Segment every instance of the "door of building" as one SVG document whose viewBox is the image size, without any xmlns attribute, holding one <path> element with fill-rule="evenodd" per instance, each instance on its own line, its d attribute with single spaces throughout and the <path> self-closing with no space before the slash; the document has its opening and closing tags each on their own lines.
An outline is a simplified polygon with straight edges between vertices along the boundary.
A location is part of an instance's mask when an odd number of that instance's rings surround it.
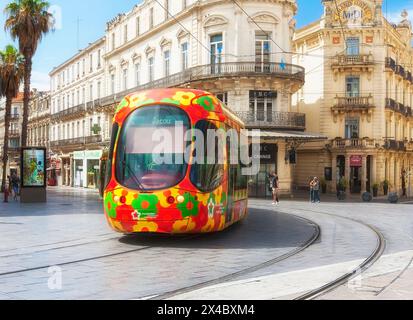
<svg viewBox="0 0 413 320">
<path fill-rule="evenodd" d="M 350 187 L 351 193 L 357 194 L 361 192 L 361 167 L 351 167 L 351 176 Z"/>
</svg>

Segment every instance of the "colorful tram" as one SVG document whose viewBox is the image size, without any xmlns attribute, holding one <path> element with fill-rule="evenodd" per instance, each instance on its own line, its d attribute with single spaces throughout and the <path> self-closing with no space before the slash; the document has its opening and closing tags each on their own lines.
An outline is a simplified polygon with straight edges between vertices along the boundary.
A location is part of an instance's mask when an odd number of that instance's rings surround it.
<svg viewBox="0 0 413 320">
<path fill-rule="evenodd" d="M 105 214 L 110 225 L 114 230 L 123 233 L 160 233 L 173 234 L 218 232 L 245 218 L 248 212 L 248 178 L 241 174 L 242 168 L 240 161 L 234 165 L 230 154 L 234 149 L 230 147 L 228 140 L 220 144 L 214 144 L 213 148 L 222 148 L 223 161 L 199 163 L 193 160 L 197 152 L 195 132 L 201 132 L 206 135 L 208 130 L 220 129 L 238 133 L 238 139 L 245 124 L 234 115 L 215 97 L 209 93 L 203 91 L 184 89 L 156 89 L 129 95 L 120 103 L 114 118 L 111 142 L 107 163 L 104 192 L 104 206 Z M 159 141 L 153 138 L 158 132 L 165 132 L 174 138 L 172 145 L 156 152 L 156 145 Z M 154 158 L 161 155 L 169 157 L 172 161 L 159 164 Z M 193 137 L 185 138 L 183 132 L 189 133 Z M 204 149 L 210 148 L 209 143 L 204 143 Z M 181 161 L 187 156 L 191 161 Z"/>
</svg>

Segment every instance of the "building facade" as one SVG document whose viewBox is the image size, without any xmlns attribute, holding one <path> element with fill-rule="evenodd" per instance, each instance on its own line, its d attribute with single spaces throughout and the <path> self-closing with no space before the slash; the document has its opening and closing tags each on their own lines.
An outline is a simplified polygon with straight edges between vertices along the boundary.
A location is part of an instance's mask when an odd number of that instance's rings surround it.
<svg viewBox="0 0 413 320">
<path fill-rule="evenodd" d="M 297 31 L 294 40 L 294 62 L 303 66 L 307 69 L 305 86 L 294 96 L 294 105 L 307 116 L 307 130 L 329 137 L 329 143 L 314 143 L 301 148 L 298 155 L 300 160 L 295 172 L 295 179 L 300 186 L 306 186 L 310 175 L 324 177 L 331 192 L 335 192 L 337 184 L 347 186 L 347 193 L 361 193 L 372 190 L 379 185 L 389 183 L 391 191 L 404 195 L 412 192 L 413 140 L 413 119 L 412 115 L 413 97 L 413 67 L 412 28 L 406 12 L 402 13 L 401 22 L 393 24 L 386 20 L 382 9 L 383 1 L 357 0 L 358 1 L 338 0 L 336 1 L 323 1 L 324 13 L 321 19 Z M 381 194 L 384 189 L 380 187 Z"/>
<path fill-rule="evenodd" d="M 105 51 L 105 38 L 101 38 L 50 72 L 51 84 L 50 149 L 53 156 L 53 160 L 57 165 L 57 185 L 98 188 L 96 184 L 98 172 L 96 161 L 99 162 L 102 152 L 104 141 L 109 138 L 109 126 L 110 120 L 108 114 L 99 112 L 93 103 L 104 97 L 105 93 L 104 55 Z M 93 154 L 92 158 L 88 158 L 87 154 Z"/>
<path fill-rule="evenodd" d="M 50 103 L 51 105 L 50 97 L 50 93 L 41 91 L 33 90 L 30 101 L 29 106 L 28 131 L 28 146 L 45 147 L 48 151 L 50 147 L 50 139 L 49 135 L 50 131 Z"/>
<path fill-rule="evenodd" d="M 14 172 L 20 175 L 19 167 L 20 159 L 21 135 L 23 108 L 23 93 L 19 92 L 16 98 L 12 100 L 11 114 L 9 132 L 9 159 L 7 171 L 9 176 Z M 3 119 L 0 122 L 0 158 L 3 159 L 3 152 L 5 128 L 4 124 L 5 112 L 5 99 L 0 100 L 0 119 Z M 1 160 L 0 167 L 0 177 L 2 177 L 3 164 Z"/>
<path fill-rule="evenodd" d="M 318 137 L 304 135 L 306 124 L 305 115 L 298 113 L 291 103 L 292 94 L 304 84 L 304 68 L 291 64 L 292 39 L 295 29 L 296 0 L 275 1 L 244 1 L 238 5 L 232 1 L 216 0 L 159 1 L 145 0 L 127 13 L 118 15 L 107 24 L 105 36 L 99 41 L 56 69 L 50 74 L 52 81 L 52 150 L 60 153 L 67 159 L 68 173 L 62 180 L 63 184 L 76 185 L 76 158 L 82 156 L 74 151 L 92 151 L 95 161 L 97 157 L 95 145 L 101 148 L 108 143 L 111 119 L 117 104 L 126 94 L 151 88 L 174 87 L 201 89 L 209 91 L 216 95 L 245 122 L 248 128 L 264 130 L 261 138 L 266 140 L 261 147 L 269 152 L 258 176 L 250 180 L 252 193 L 261 196 L 268 194 L 268 174 L 272 171 L 277 171 L 280 177 L 282 190 L 287 193 L 293 188 L 293 165 L 290 161 L 289 155 L 296 145 Z M 70 71 L 85 59 L 88 65 L 91 52 L 101 52 L 101 68 L 90 73 L 90 81 L 83 78 L 70 81 Z M 86 86 L 86 93 L 92 80 L 101 92 L 94 94 L 86 94 L 79 107 L 77 103 L 73 104 L 72 92 L 76 100 L 77 87 Z M 98 144 L 94 144 L 95 134 L 90 142 L 87 136 L 96 123 L 101 130 Z M 82 143 L 73 145 L 69 139 L 75 139 L 78 131 Z"/>
</svg>

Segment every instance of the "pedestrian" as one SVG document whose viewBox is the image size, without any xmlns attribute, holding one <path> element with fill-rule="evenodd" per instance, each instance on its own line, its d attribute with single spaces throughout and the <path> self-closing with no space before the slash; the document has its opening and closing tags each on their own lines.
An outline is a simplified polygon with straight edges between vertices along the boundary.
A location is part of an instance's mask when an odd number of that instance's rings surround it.
<svg viewBox="0 0 413 320">
<path fill-rule="evenodd" d="M 313 186 L 314 194 L 314 203 L 319 203 L 321 202 L 320 195 L 320 190 L 321 184 L 319 179 L 317 178 L 319 177 L 315 177 L 314 180 Z"/>
<path fill-rule="evenodd" d="M 20 180 L 16 173 L 13 173 L 11 179 L 12 188 L 13 192 L 14 200 L 16 201 L 18 200 L 19 190 Z"/>
<path fill-rule="evenodd" d="M 273 205 L 277 205 L 280 203 L 279 198 L 279 180 L 278 175 L 274 172 L 272 175 L 271 185 L 272 187 L 273 201 Z"/>
<path fill-rule="evenodd" d="M 309 182 L 310 194 L 310 202 L 313 203 L 314 203 L 314 178 L 310 178 Z"/>
</svg>

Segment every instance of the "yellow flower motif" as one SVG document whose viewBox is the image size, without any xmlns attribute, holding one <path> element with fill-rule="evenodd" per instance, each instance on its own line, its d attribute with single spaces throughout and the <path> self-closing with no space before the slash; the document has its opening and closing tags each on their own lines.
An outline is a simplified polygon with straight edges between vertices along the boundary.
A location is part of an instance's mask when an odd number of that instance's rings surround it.
<svg viewBox="0 0 413 320">
<path fill-rule="evenodd" d="M 149 99 L 147 98 L 146 93 L 146 92 L 142 93 L 141 93 L 133 95 L 130 97 L 130 101 L 135 105 L 139 104 Z"/>
<path fill-rule="evenodd" d="M 181 105 L 186 106 L 190 106 L 192 101 L 196 96 L 194 93 L 190 92 L 188 92 L 178 91 L 172 99 L 180 102 Z"/>
</svg>

